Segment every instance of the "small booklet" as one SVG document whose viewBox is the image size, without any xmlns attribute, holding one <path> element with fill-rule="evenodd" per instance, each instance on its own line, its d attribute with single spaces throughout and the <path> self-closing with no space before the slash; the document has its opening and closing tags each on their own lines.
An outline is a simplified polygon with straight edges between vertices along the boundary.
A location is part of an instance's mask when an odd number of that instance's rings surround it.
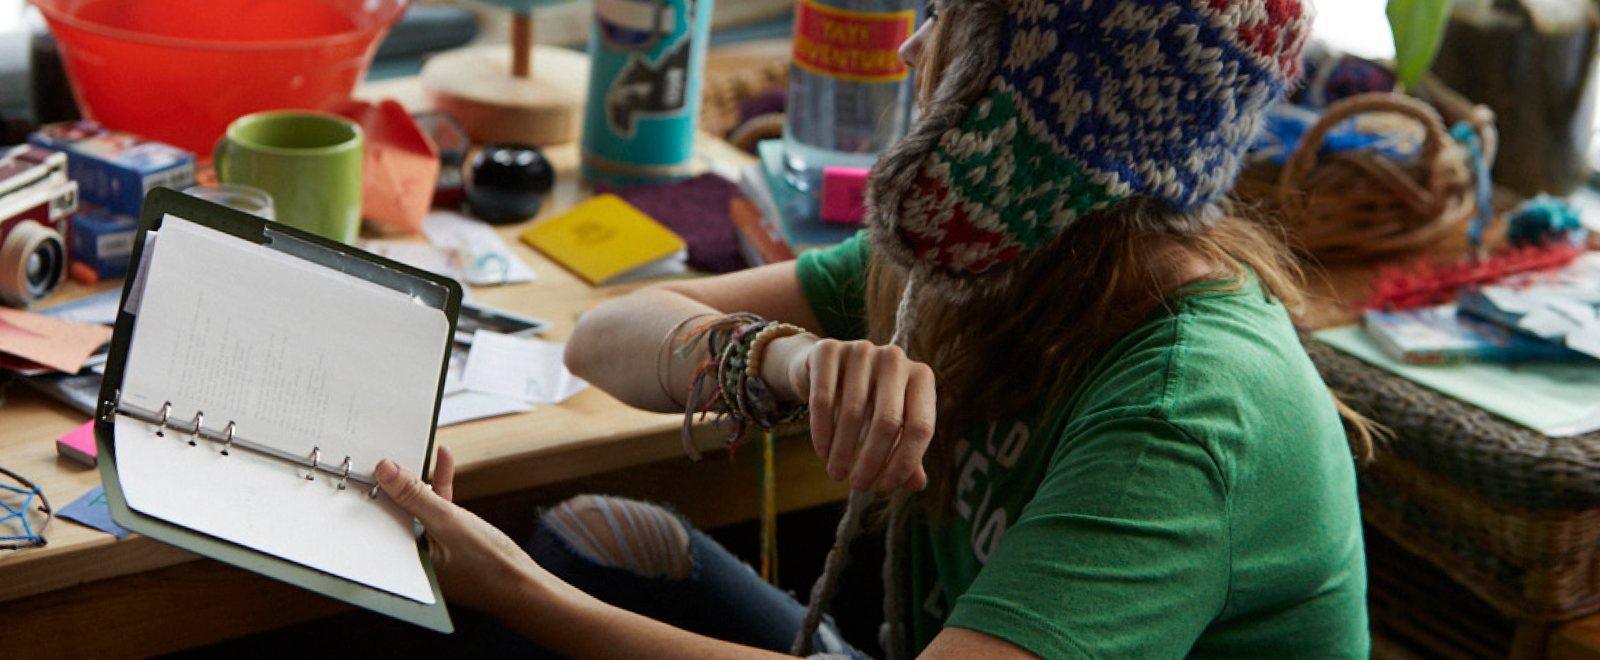
<svg viewBox="0 0 1600 660">
<path fill-rule="evenodd" d="M 1487 321 L 1460 314 L 1455 304 L 1439 306 L 1399 311 L 1366 311 L 1363 317 L 1363 327 L 1372 339 L 1392 357 L 1413 364 L 1433 364 L 1467 361 L 1501 362 L 1568 361 L 1589 359 L 1562 346 L 1521 334 Z"/>
<path fill-rule="evenodd" d="M 149 197 L 136 252 L 137 274 L 127 283 L 101 393 L 95 433 L 113 518 L 124 527 L 183 548 L 437 630 L 452 627 L 414 519 L 379 493 L 371 475 L 379 459 L 390 458 L 418 474 L 426 474 L 461 288 L 452 281 L 169 191 L 157 191 Z"/>
<path fill-rule="evenodd" d="M 688 245 L 678 235 L 614 194 L 602 194 L 578 205 L 561 215 L 536 223 L 522 234 L 523 240 L 594 286 L 648 279 L 687 272 Z"/>
</svg>

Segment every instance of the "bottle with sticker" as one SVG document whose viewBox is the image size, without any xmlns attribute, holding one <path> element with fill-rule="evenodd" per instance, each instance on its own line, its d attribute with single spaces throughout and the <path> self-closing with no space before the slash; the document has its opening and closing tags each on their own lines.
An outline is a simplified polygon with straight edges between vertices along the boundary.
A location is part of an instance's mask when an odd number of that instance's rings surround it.
<svg viewBox="0 0 1600 660">
<path fill-rule="evenodd" d="M 819 187 L 824 167 L 870 167 L 881 152 L 907 132 L 912 104 L 911 71 L 899 58 L 898 50 L 915 30 L 923 2 L 919 0 L 797 0 L 784 141 L 786 171 L 793 186 L 813 193 Z"/>
<path fill-rule="evenodd" d="M 582 171 L 586 179 L 620 184 L 661 183 L 688 178 L 693 172 L 693 140 L 698 121 L 703 73 L 713 0 L 595 0 L 595 22 L 590 39 L 590 80 L 582 140 Z"/>
</svg>

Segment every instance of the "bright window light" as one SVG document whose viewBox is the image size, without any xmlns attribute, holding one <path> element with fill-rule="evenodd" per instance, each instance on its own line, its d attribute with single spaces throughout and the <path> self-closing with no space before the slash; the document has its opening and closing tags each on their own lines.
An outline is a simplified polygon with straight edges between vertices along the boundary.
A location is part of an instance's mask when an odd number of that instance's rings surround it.
<svg viewBox="0 0 1600 660">
<path fill-rule="evenodd" d="M 23 10 L 24 0 L 0 0 L 0 33 L 8 33 L 19 30 Z"/>
<path fill-rule="evenodd" d="M 1314 37 L 1327 43 L 1340 51 L 1371 59 L 1393 59 L 1394 49 L 1388 22 L 1384 11 L 1387 0 L 1312 0 L 1317 13 L 1313 31 Z"/>
</svg>

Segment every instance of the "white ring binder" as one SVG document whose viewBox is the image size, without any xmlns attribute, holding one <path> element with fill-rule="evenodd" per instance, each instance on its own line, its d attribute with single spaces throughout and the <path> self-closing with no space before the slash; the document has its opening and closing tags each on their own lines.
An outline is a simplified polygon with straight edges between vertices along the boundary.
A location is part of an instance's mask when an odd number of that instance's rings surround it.
<svg viewBox="0 0 1600 660">
<path fill-rule="evenodd" d="M 118 401 L 107 401 L 105 416 L 108 420 L 118 414 L 156 425 L 162 430 L 170 429 L 176 433 L 187 433 L 194 439 L 202 438 L 223 444 L 222 453 L 226 455 L 235 447 L 263 457 L 297 466 L 309 471 L 303 476 L 307 480 L 313 480 L 318 472 L 337 479 L 341 490 L 346 490 L 351 482 L 369 488 L 368 496 L 376 499 L 379 489 L 376 480 L 369 475 L 359 475 L 354 472 L 353 460 L 347 456 L 344 463 L 338 466 L 321 463 L 320 447 L 313 447 L 308 458 L 292 455 L 271 447 L 252 442 L 238 432 L 236 423 L 231 420 L 221 432 L 203 429 L 204 414 L 198 412 L 190 423 L 172 423 L 173 404 L 169 401 L 164 403 L 160 411 L 151 411 L 120 401 L 120 391 L 117 391 Z"/>
<path fill-rule="evenodd" d="M 169 427 L 169 419 L 172 408 L 172 403 L 168 401 L 164 403 L 160 413 L 159 427 L 157 431 L 158 437 L 164 437 L 164 430 Z"/>
<path fill-rule="evenodd" d="M 203 427 L 204 414 L 203 411 L 197 411 L 192 422 L 194 430 L 190 435 L 190 439 L 188 444 L 192 447 L 198 445 L 197 441 L 202 431 Z"/>
<path fill-rule="evenodd" d="M 316 472 L 319 468 L 320 460 L 320 447 L 313 447 L 310 457 L 310 469 L 305 476 L 305 480 L 310 481 L 314 481 Z"/>
<path fill-rule="evenodd" d="M 352 461 L 351 457 L 347 456 L 344 459 L 342 466 L 342 473 L 339 481 L 337 485 L 337 490 L 346 490 L 349 477 L 352 466 Z"/>
</svg>

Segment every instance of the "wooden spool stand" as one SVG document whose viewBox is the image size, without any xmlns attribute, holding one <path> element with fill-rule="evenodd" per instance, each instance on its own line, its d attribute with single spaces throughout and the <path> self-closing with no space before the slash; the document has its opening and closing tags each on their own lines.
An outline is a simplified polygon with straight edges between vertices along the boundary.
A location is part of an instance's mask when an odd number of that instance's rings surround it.
<svg viewBox="0 0 1600 660">
<path fill-rule="evenodd" d="M 459 121 L 475 144 L 504 143 L 544 146 L 576 141 L 581 127 L 581 113 L 589 76 L 589 61 L 586 55 L 561 48 L 534 45 L 532 15 L 518 12 L 514 18 L 510 53 L 498 45 L 470 47 L 444 53 L 431 58 L 422 69 L 420 79 L 438 108 Z M 539 71 L 532 70 L 536 61 Z"/>
</svg>

